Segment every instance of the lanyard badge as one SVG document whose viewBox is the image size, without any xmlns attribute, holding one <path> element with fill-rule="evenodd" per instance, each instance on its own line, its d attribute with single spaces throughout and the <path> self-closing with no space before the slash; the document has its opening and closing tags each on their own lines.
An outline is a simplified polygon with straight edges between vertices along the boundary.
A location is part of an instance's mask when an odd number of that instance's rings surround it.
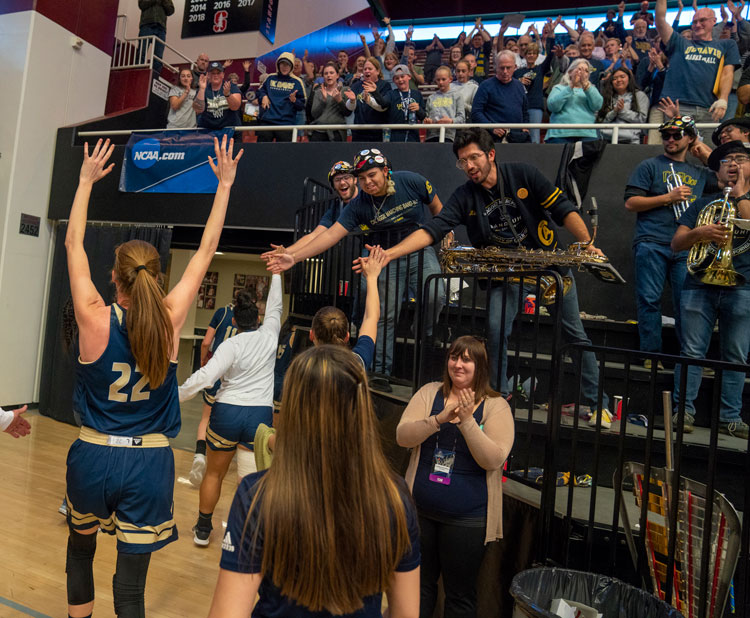
<svg viewBox="0 0 750 618">
<path fill-rule="evenodd" d="M 441 448 L 436 444 L 433 456 L 433 460 L 432 469 L 429 475 L 430 481 L 444 485 L 450 485 L 451 481 L 451 476 L 455 461 L 456 451 Z"/>
</svg>

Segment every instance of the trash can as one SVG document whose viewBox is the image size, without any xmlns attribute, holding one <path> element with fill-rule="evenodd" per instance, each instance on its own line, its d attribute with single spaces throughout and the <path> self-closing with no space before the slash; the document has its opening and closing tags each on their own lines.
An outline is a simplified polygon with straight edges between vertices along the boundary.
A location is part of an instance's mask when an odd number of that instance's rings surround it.
<svg viewBox="0 0 750 618">
<path fill-rule="evenodd" d="M 558 568 L 535 568 L 520 572 L 513 578 L 510 591 L 515 601 L 513 618 L 559 618 L 548 610 L 553 599 L 561 598 L 581 603 L 597 609 L 604 618 L 683 618 L 682 614 L 673 607 L 649 593 L 608 576 Z"/>
</svg>

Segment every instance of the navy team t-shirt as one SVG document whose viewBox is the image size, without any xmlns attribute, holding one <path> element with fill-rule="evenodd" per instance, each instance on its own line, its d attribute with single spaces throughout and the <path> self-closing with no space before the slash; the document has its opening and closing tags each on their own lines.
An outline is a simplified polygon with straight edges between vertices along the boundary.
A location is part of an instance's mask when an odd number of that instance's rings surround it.
<svg viewBox="0 0 750 618">
<path fill-rule="evenodd" d="M 689 200 L 693 203 L 702 196 L 707 181 L 711 173 L 707 168 L 694 166 L 688 163 L 675 161 L 662 155 L 642 161 L 631 174 L 627 182 L 627 187 L 632 187 L 646 191 L 648 196 L 662 195 L 668 192 L 667 181 L 671 175 L 670 163 L 681 178 L 683 184 L 692 188 L 692 194 Z M 643 241 L 647 241 L 670 245 L 678 225 L 672 204 L 636 213 L 637 219 L 633 240 L 634 245 Z"/>
<path fill-rule="evenodd" d="M 256 484 L 267 471 L 262 471 L 245 476 L 235 495 L 228 518 L 226 532 L 222 545 L 222 556 L 220 564 L 222 569 L 242 573 L 260 573 L 263 551 L 263 536 L 261 529 L 258 534 L 257 543 L 253 548 L 253 537 L 257 522 L 254 515 L 244 527 L 255 492 Z M 264 577 L 259 588 L 259 599 L 252 613 L 253 618 L 305 618 L 329 616 L 328 612 L 313 612 L 282 595 L 280 589 L 274 585 L 268 577 Z M 403 479 L 398 479 L 398 485 L 405 507 L 408 532 L 411 545 L 395 569 L 398 572 L 407 572 L 416 569 L 420 563 L 419 530 L 415 508 Z M 363 608 L 354 613 L 341 615 L 341 618 L 353 617 L 360 618 L 381 618 L 382 593 L 363 598 Z M 260 507 L 256 502 L 255 514 Z"/>
</svg>

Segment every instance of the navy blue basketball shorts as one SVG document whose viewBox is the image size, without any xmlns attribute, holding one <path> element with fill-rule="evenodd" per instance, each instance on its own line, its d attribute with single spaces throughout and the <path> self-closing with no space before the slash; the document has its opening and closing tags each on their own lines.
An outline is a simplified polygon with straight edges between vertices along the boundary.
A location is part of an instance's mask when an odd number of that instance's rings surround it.
<svg viewBox="0 0 750 618">
<path fill-rule="evenodd" d="M 87 427 L 82 427 L 80 436 L 70 448 L 67 460 L 67 476 L 68 525 L 75 530 L 87 530 L 97 525 L 106 532 L 117 536 L 117 552 L 138 554 L 156 551 L 179 537 L 173 515 L 174 457 L 167 438 L 162 434 L 152 434 L 136 437 L 108 436 Z"/>
<path fill-rule="evenodd" d="M 234 451 L 239 443 L 253 451 L 254 437 L 258 427 L 262 422 L 271 427 L 273 416 L 273 406 L 242 406 L 217 402 L 213 406 L 206 433 L 207 443 L 212 450 L 221 451 Z"/>
<path fill-rule="evenodd" d="M 202 396 L 205 403 L 210 406 L 213 406 L 215 402 L 215 397 L 221 385 L 221 380 L 217 380 L 215 384 L 210 388 L 202 390 Z"/>
</svg>

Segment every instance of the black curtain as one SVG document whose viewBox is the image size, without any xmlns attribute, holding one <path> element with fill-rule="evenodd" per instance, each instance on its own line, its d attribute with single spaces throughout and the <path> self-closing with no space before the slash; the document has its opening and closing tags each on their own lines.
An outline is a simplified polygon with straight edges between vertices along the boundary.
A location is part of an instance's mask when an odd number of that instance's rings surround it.
<svg viewBox="0 0 750 618">
<path fill-rule="evenodd" d="M 67 227 L 65 222 L 57 226 L 44 339 L 40 391 L 40 414 L 75 425 L 72 409 L 72 397 L 74 381 L 74 363 L 77 346 L 77 333 L 67 269 L 66 253 L 64 243 Z M 115 248 L 122 243 L 135 239 L 146 241 L 155 246 L 160 255 L 162 272 L 166 270 L 173 229 L 164 227 L 126 226 L 116 226 L 88 224 L 84 240 L 84 247 L 88 257 L 93 283 L 107 304 L 115 299 L 115 288 L 111 281 L 111 275 Z"/>
</svg>

